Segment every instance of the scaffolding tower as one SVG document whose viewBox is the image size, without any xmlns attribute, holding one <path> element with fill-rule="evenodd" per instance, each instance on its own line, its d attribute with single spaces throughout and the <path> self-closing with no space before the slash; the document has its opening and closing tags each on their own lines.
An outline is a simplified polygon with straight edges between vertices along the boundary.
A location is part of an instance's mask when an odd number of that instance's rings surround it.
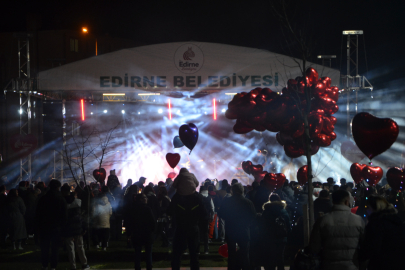
<svg viewBox="0 0 405 270">
<path fill-rule="evenodd" d="M 346 93 L 346 97 L 347 105 L 346 103 L 347 115 L 347 137 L 350 138 L 351 136 L 351 125 L 350 104 L 354 103 L 355 110 L 355 114 L 357 114 L 358 106 L 358 91 L 366 89 L 373 91 L 373 87 L 366 77 L 359 75 L 358 71 L 359 57 L 358 47 L 359 41 L 359 35 L 363 35 L 363 30 L 345 30 L 342 34 L 347 36 L 346 48 L 347 52 L 347 64 L 346 75 L 341 76 L 341 84 L 345 88 L 341 89 L 341 93 Z M 354 92 L 355 96 L 351 97 L 352 92 Z"/>
</svg>

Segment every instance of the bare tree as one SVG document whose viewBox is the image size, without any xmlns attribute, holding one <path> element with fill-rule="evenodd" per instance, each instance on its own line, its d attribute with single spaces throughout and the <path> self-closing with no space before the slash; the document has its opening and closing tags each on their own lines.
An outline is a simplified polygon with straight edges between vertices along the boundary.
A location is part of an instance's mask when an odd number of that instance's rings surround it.
<svg viewBox="0 0 405 270">
<path fill-rule="evenodd" d="M 87 177 L 94 167 L 93 167 L 96 161 L 99 170 L 100 170 L 107 154 L 110 152 L 110 144 L 112 141 L 114 133 L 120 124 L 119 122 L 116 126 L 106 131 L 100 131 L 94 127 L 90 127 L 85 133 L 82 128 L 78 127 L 66 138 L 66 142 L 61 153 L 62 157 L 78 188 L 84 191 L 86 203 L 85 207 L 86 211 L 85 215 L 86 219 L 86 230 L 89 232 L 91 209 L 90 197 L 91 191 L 87 183 L 88 178 Z M 87 237 L 87 249 L 89 249 L 90 238 L 88 232 Z M 81 187 L 80 183 L 81 179 L 84 183 L 85 187 Z M 95 179 L 91 175 L 92 181 L 100 181 L 100 179 Z"/>
<path fill-rule="evenodd" d="M 297 1 L 281 0 L 270 1 L 271 10 L 281 27 L 281 32 L 284 40 L 283 45 L 286 54 L 291 56 L 301 70 L 302 78 L 306 77 L 307 62 L 312 56 L 312 52 L 315 45 L 314 41 L 313 28 L 310 10 L 304 8 L 309 5 L 306 1 L 297 6 Z M 291 96 L 299 109 L 300 115 L 304 124 L 304 146 L 308 169 L 307 171 L 308 183 L 308 197 L 309 219 L 309 228 L 312 228 L 314 221 L 313 194 L 311 149 L 311 142 L 309 128 L 308 116 L 311 110 L 311 99 L 312 95 L 311 90 L 306 80 L 303 80 L 305 84 L 304 90 L 304 94 L 306 101 L 306 107 L 301 109 L 302 105 L 298 91 Z"/>
</svg>

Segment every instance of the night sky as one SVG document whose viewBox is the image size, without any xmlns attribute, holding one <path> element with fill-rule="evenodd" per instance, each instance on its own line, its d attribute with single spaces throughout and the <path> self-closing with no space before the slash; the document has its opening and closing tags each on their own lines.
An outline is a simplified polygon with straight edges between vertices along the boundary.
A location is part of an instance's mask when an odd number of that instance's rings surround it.
<svg viewBox="0 0 405 270">
<path fill-rule="evenodd" d="M 279 53 L 288 54 L 279 24 L 271 8 L 271 1 L 177 1 L 173 0 L 159 1 L 85 1 L 8 1 L 7 6 L 2 6 L 3 14 L 0 18 L 1 32 L 25 31 L 27 15 L 41 18 L 41 30 L 52 30 L 65 29 L 78 30 L 85 25 L 93 33 L 133 39 L 143 44 L 151 44 L 182 41 L 196 41 L 220 43 L 264 49 Z M 346 72 L 345 47 L 346 37 L 342 37 L 342 30 L 364 30 L 364 39 L 360 37 L 360 73 L 370 79 L 376 88 L 393 87 L 397 88 L 402 85 L 405 72 L 405 59 L 403 50 L 405 45 L 404 31 L 404 1 L 292 1 L 289 10 L 296 13 L 292 20 L 294 25 L 302 27 L 314 41 L 313 56 L 320 54 L 334 54 L 338 56 L 333 62 L 333 68 L 341 68 L 342 74 Z"/>
</svg>

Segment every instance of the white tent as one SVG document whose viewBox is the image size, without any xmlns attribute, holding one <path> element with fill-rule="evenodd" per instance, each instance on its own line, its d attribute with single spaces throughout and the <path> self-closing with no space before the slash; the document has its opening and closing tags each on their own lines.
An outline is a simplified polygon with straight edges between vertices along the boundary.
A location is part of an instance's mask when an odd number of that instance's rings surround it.
<svg viewBox="0 0 405 270">
<path fill-rule="evenodd" d="M 38 79 L 39 85 L 39 90 L 63 90 L 116 92 L 141 91 L 199 91 L 203 90 L 216 91 L 229 90 L 233 92 L 248 91 L 256 87 L 268 87 L 274 90 L 281 90 L 286 84 L 288 79 L 302 75 L 299 65 L 300 61 L 291 57 L 258 49 L 230 45 L 199 42 L 177 42 L 137 47 L 118 51 L 93 57 L 44 71 L 39 73 Z M 313 67 L 318 71 L 320 76 L 329 76 L 332 80 L 332 85 L 338 85 L 340 74 L 338 70 L 307 62 L 307 66 Z"/>
</svg>

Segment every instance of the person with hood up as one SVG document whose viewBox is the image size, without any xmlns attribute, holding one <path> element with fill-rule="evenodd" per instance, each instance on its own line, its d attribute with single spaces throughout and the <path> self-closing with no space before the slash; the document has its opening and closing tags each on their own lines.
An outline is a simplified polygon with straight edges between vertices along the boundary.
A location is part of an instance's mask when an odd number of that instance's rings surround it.
<svg viewBox="0 0 405 270">
<path fill-rule="evenodd" d="M 61 189 L 62 196 L 63 196 L 67 204 L 67 221 L 62 228 L 61 235 L 65 240 L 66 245 L 71 269 L 76 269 L 75 246 L 78 253 L 79 258 L 82 265 L 82 269 L 91 269 L 87 263 L 87 258 L 85 254 L 83 240 L 83 235 L 85 231 L 83 227 L 84 225 L 82 220 L 81 209 L 81 200 L 76 198 L 76 194 L 70 192 L 70 186 L 64 185 Z"/>
<path fill-rule="evenodd" d="M 260 249 L 262 260 L 265 270 L 271 270 L 277 268 L 279 270 L 284 268 L 284 252 L 287 241 L 287 236 L 291 228 L 289 215 L 286 210 L 286 203 L 280 199 L 279 195 L 274 193 L 270 196 L 270 200 L 263 205 L 263 212 L 259 223 L 260 241 Z"/>
<path fill-rule="evenodd" d="M 388 203 L 386 199 L 378 195 L 372 195 L 368 197 L 366 205 L 366 212 L 368 216 L 368 223 L 365 228 L 364 240 L 360 246 L 360 260 L 369 260 L 368 263 L 367 269 L 371 270 L 384 269 L 403 269 L 403 254 L 405 254 L 405 249 L 404 245 L 405 241 L 405 227 L 397 213 L 397 211 L 392 204 Z"/>
<path fill-rule="evenodd" d="M 109 239 L 110 225 L 110 218 L 112 214 L 112 208 L 105 193 L 101 193 L 99 197 L 96 200 L 93 210 L 93 226 L 95 229 L 95 234 L 97 241 L 97 243 L 101 242 L 103 250 L 106 251 L 107 243 Z"/>
<path fill-rule="evenodd" d="M 193 195 L 196 191 L 196 189 L 199 185 L 199 183 L 195 176 L 186 169 L 188 168 L 181 168 L 179 174 L 175 179 L 172 185 L 176 190 L 176 194 L 183 196 Z"/>
</svg>

